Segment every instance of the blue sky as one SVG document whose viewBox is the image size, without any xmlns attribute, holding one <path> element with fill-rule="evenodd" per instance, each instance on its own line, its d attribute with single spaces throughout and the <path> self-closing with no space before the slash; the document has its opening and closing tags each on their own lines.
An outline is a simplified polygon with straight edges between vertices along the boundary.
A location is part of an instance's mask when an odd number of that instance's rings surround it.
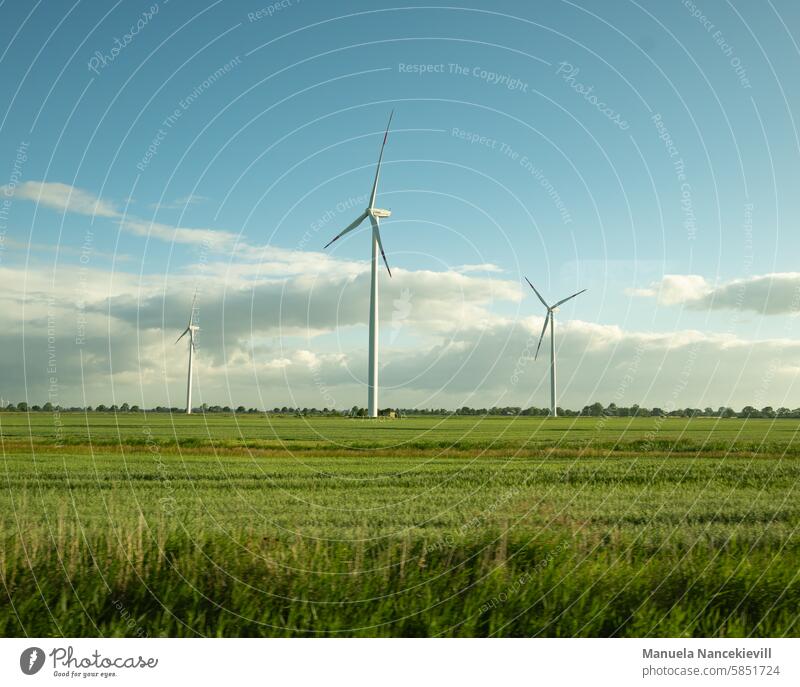
<svg viewBox="0 0 800 687">
<path fill-rule="evenodd" d="M 3 225 L 2 273 L 10 298 L 5 398 L 46 401 L 48 377 L 40 362 L 48 321 L 58 329 L 58 399 L 79 403 L 91 374 L 90 403 L 137 396 L 144 403 L 179 402 L 184 352 L 170 348 L 196 286 L 200 295 L 199 393 L 203 400 L 261 405 L 350 405 L 363 402 L 368 233 L 355 232 L 325 256 L 321 249 L 365 204 L 388 111 L 395 110 L 378 202 L 393 211 L 382 235 L 396 279 L 382 277 L 384 405 L 546 404 L 545 362 L 527 363 L 524 384 L 507 384 L 529 338 L 541 328 L 540 305 L 518 285 L 526 274 L 553 300 L 585 287 L 590 290 L 559 313 L 564 405 L 613 400 L 642 340 L 654 359 L 641 364 L 620 402 L 742 405 L 759 393 L 769 405 L 800 405 L 795 379 L 798 183 L 798 88 L 800 8 L 794 2 L 510 2 L 472 3 L 461 8 L 395 7 L 383 2 L 183 3 L 171 2 L 99 4 L 3 3 L 0 70 L 7 94 L 0 121 L 1 184 L 13 200 Z M 75 345 L 78 319 L 89 313 L 88 340 Z M 674 379 L 690 364 L 692 384 L 676 392 Z M 698 341 L 709 364 L 691 352 Z"/>
</svg>

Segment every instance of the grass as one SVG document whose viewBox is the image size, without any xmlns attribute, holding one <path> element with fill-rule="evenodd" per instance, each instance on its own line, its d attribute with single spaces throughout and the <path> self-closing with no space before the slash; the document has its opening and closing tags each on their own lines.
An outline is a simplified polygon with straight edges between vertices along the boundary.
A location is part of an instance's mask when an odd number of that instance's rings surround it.
<svg viewBox="0 0 800 687">
<path fill-rule="evenodd" d="M 786 636 L 800 635 L 800 502 L 797 497 L 800 462 L 796 420 L 451 418 L 414 418 L 381 421 L 215 416 L 1 413 L 3 459 L 0 498 L 0 635 L 13 636 Z"/>
</svg>

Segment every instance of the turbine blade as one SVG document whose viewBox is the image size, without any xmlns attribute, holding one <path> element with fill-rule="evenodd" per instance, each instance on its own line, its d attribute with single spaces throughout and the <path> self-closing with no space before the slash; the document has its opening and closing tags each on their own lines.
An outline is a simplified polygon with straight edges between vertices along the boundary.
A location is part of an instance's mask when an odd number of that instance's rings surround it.
<svg viewBox="0 0 800 687">
<path fill-rule="evenodd" d="M 373 209 L 376 197 L 382 159 L 385 146 L 387 142 L 389 129 L 393 116 L 393 111 L 392 109 L 387 125 L 383 141 L 381 147 L 373 186 L 370 199 L 369 207 Z"/>
<path fill-rule="evenodd" d="M 586 291 L 588 289 L 584 289 L 568 297 L 557 302 L 553 307 L 557 307 L 562 304 Z"/>
<path fill-rule="evenodd" d="M 544 324 L 537 347 L 534 359 L 537 360 L 541 344 L 545 334 L 552 315 L 549 309 L 546 316 Z"/>
<path fill-rule="evenodd" d="M 368 215 L 367 211 L 365 211 L 346 228 L 323 247 L 326 248 L 343 236 L 351 231 L 357 227 Z"/>
<path fill-rule="evenodd" d="M 379 223 L 378 219 L 374 217 L 371 217 L 372 223 L 373 232 L 377 240 L 378 245 L 385 264 L 390 277 L 392 276 L 391 272 L 383 247 L 380 234 Z"/>
<path fill-rule="evenodd" d="M 190 328 L 188 326 L 178 338 L 175 342 L 176 345 L 186 334 L 190 332 Z"/>
<path fill-rule="evenodd" d="M 524 278 L 535 293 L 543 305 L 544 305 L 549 311 L 550 307 L 546 302 L 527 277 Z"/>
<path fill-rule="evenodd" d="M 193 320 L 194 315 L 197 296 L 197 289 L 195 289 L 192 304 L 190 311 L 190 316 L 189 321 L 187 327 L 191 327 Z"/>
</svg>

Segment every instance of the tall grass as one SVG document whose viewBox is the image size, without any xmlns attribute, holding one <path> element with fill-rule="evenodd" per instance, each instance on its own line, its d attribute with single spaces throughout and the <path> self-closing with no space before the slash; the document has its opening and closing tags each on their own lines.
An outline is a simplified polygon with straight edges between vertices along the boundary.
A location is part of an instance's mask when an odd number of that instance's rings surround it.
<svg viewBox="0 0 800 687">
<path fill-rule="evenodd" d="M 800 460 L 793 456 L 795 422 L 780 428 L 737 421 L 723 429 L 683 422 L 653 438 L 643 421 L 629 432 L 611 423 L 598 429 L 583 419 L 587 440 L 580 446 L 568 431 L 535 419 L 479 422 L 473 418 L 375 425 L 389 429 L 369 432 L 358 421 L 287 419 L 269 429 L 264 419 L 238 429 L 233 419 L 180 418 L 115 425 L 105 416 L 80 416 L 55 445 L 45 421 L 34 418 L 32 435 L 21 414 L 0 417 L 3 451 L 0 503 L 0 631 L 3 635 L 130 636 L 534 636 L 797 636 L 800 601 L 800 503 L 797 498 Z M 563 439 L 531 442 L 536 432 L 561 432 Z"/>
</svg>

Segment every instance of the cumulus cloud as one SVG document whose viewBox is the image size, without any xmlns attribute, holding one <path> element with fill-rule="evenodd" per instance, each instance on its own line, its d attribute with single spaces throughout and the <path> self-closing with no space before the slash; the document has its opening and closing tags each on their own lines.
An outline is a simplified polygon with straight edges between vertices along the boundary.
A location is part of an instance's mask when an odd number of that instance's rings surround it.
<svg viewBox="0 0 800 687">
<path fill-rule="evenodd" d="M 713 284 L 698 275 L 665 275 L 660 282 L 653 283 L 648 288 L 630 289 L 626 293 L 634 296 L 655 298 L 664 305 L 684 305 L 688 308 L 696 310 L 726 310 L 749 311 L 761 314 L 794 314 L 800 311 L 800 273 L 791 272 L 760 275 Z"/>
<path fill-rule="evenodd" d="M 733 405 L 797 405 L 798 368 L 794 360 L 800 353 L 800 342 L 781 339 L 748 342 L 731 335 L 708 334 L 687 330 L 666 334 L 625 331 L 618 327 L 571 320 L 557 325 L 560 405 L 577 408 L 600 399 L 604 403 L 657 405 L 664 408 Z M 400 398 L 420 399 L 428 406 L 482 405 L 548 405 L 549 393 L 549 368 L 547 356 L 532 359 L 542 319 L 532 318 L 517 322 L 506 322 L 487 330 L 462 330 L 453 338 L 417 354 L 395 355 L 387 362 L 382 379 Z"/>
<path fill-rule="evenodd" d="M 660 303 L 665 305 L 684 304 L 699 301 L 709 292 L 710 287 L 704 278 L 698 275 L 664 275 L 661 281 L 653 283 L 645 288 L 634 288 L 626 289 L 626 293 L 635 296 L 656 298 Z"/>
<path fill-rule="evenodd" d="M 198 310 L 204 338 L 220 346 L 224 342 L 246 341 L 255 336 L 299 336 L 313 338 L 322 334 L 368 324 L 370 272 L 367 263 L 342 263 L 341 269 L 326 256 L 321 256 L 324 268 L 312 273 L 289 273 L 283 259 L 289 255 L 270 256 L 257 275 L 251 272 L 221 274 L 221 267 L 215 263 L 198 281 L 191 276 L 172 279 L 172 285 L 162 292 L 150 289 L 135 295 L 119 293 L 89 306 L 92 311 L 110 313 L 111 317 L 147 329 L 168 328 L 184 321 L 195 286 L 199 287 Z M 390 279 L 381 280 L 381 322 L 391 330 L 393 342 L 397 340 L 396 332 L 425 338 L 444 335 L 464 327 L 483 328 L 504 320 L 491 310 L 495 303 L 520 301 L 521 293 L 517 283 L 485 277 L 471 277 L 454 272 L 410 271 L 397 268 Z"/>
<path fill-rule="evenodd" d="M 0 396 L 43 403 L 55 385 L 59 404 L 127 402 L 150 405 L 180 405 L 185 377 L 186 347 L 173 342 L 185 325 L 193 292 L 198 286 L 199 348 L 197 363 L 198 401 L 265 407 L 291 405 L 345 408 L 364 401 L 369 283 L 369 263 L 311 250 L 249 245 L 233 232 L 206 228 L 179 227 L 121 215 L 114 206 L 85 191 L 60 184 L 29 182 L 16 188 L 17 195 L 65 212 L 108 217 L 129 233 L 166 242 L 207 247 L 211 255 L 198 273 L 147 274 L 116 272 L 64 264 L 46 269 L 0 266 Z M 381 404 L 436 407 L 548 404 L 547 356 L 532 360 L 543 319 L 513 315 L 527 293 L 516 280 L 503 279 L 497 265 L 465 265 L 442 272 L 396 268 L 393 278 L 381 278 Z M 558 320 L 557 335 L 561 405 L 579 407 L 594 401 L 652 405 L 795 405 L 800 342 L 776 339 L 754 341 L 688 330 L 659 334 L 623 330 L 617 326 Z M 797 311 L 800 273 L 783 273 L 712 284 L 699 275 L 670 275 L 631 294 L 693 309 L 738 309 L 770 314 Z"/>
<path fill-rule="evenodd" d="M 196 280 L 192 275 L 153 276 L 89 270 L 78 277 L 66 266 L 55 273 L 6 267 L 0 269 L 0 376 L 2 397 L 41 403 L 47 400 L 51 377 L 57 376 L 58 402 L 66 404 L 122 402 L 180 406 L 185 378 L 186 347 L 173 342 L 185 325 Z M 280 277 L 226 276 L 213 269 L 200 280 L 197 373 L 197 402 L 267 407 L 290 405 L 345 408 L 364 401 L 369 275 L 365 263 L 343 263 L 353 271 L 286 275 L 282 260 L 275 260 Z M 485 276 L 398 269 L 394 279 L 382 279 L 381 400 L 385 405 L 438 407 L 547 404 L 549 389 L 547 358 L 532 359 L 543 320 L 539 317 L 520 318 L 496 313 L 495 305 L 506 311 L 523 296 L 517 283 Z M 798 405 L 796 388 L 800 342 L 777 339 L 753 341 L 689 330 L 657 334 L 574 320 L 558 320 L 556 333 L 562 406 L 578 407 L 594 401 L 656 405 Z M 55 376 L 47 372 L 52 360 L 47 333 L 55 333 Z"/>
</svg>

